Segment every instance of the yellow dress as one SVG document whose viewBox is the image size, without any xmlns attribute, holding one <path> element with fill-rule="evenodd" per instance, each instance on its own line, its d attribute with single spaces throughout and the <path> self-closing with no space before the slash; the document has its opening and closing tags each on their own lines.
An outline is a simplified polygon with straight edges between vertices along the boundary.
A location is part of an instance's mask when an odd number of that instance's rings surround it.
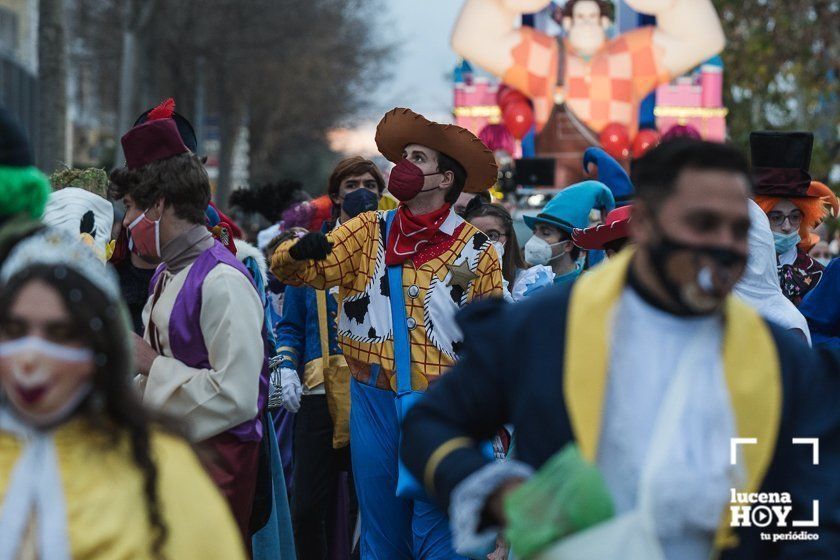
<svg viewBox="0 0 840 560">
<path fill-rule="evenodd" d="M 101 433 L 92 432 L 82 420 L 73 420 L 58 429 L 54 437 L 67 513 L 67 526 L 71 556 L 77 560 L 106 559 L 110 560 L 151 558 L 152 531 L 148 521 L 146 499 L 143 489 L 143 474 L 133 462 L 127 438 L 114 445 Z M 151 437 L 152 455 L 158 470 L 158 499 L 168 535 L 162 552 L 169 559 L 186 559 L 190 558 L 236 560 L 246 558 L 240 537 L 226 503 L 202 468 L 190 447 L 180 439 L 154 431 Z M 11 433 L 0 431 L 0 503 L 5 497 L 12 473 L 24 445 Z M 25 543 L 21 549 L 26 549 L 34 543 Z"/>
</svg>

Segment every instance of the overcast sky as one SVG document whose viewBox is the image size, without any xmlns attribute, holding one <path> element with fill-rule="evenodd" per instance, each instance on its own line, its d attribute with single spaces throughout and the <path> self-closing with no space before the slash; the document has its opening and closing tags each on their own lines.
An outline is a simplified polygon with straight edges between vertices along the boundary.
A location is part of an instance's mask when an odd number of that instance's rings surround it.
<svg viewBox="0 0 840 560">
<path fill-rule="evenodd" d="M 451 31 L 463 0 L 382 0 L 386 13 L 382 15 L 379 33 L 383 40 L 400 45 L 390 66 L 392 74 L 391 79 L 380 86 L 368 118 L 377 120 L 386 111 L 396 106 L 407 106 L 431 118 L 450 120 L 452 97 L 451 82 L 449 76 L 458 58 L 448 45 Z"/>
</svg>

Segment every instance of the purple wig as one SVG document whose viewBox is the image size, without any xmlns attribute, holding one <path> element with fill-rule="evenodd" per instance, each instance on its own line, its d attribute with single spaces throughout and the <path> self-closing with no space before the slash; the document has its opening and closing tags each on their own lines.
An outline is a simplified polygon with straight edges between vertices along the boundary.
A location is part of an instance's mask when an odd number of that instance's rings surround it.
<svg viewBox="0 0 840 560">
<path fill-rule="evenodd" d="M 282 212 L 280 226 L 283 231 L 287 231 L 294 227 L 299 227 L 308 229 L 314 212 L 314 207 L 307 201 L 294 204 Z"/>
</svg>

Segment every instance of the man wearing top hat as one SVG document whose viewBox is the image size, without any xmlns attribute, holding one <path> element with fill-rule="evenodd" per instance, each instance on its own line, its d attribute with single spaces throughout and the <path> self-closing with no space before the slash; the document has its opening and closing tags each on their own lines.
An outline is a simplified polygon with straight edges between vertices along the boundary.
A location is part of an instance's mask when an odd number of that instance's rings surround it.
<svg viewBox="0 0 840 560">
<path fill-rule="evenodd" d="M 128 251 L 128 240 L 126 232 L 123 228 L 116 240 L 113 253 L 109 260 L 119 276 L 121 291 L 130 313 L 134 331 L 142 336 L 144 328 L 142 318 L 142 311 L 148 298 L 148 286 L 160 261 L 150 255 L 140 255 L 136 250 Z M 138 116 L 133 126 L 142 124 L 149 120 L 150 115 L 158 116 L 162 113 L 170 116 L 175 123 L 184 145 L 193 153 L 197 153 L 197 146 L 196 135 L 190 122 L 174 109 L 175 102 L 171 97 L 158 106 L 146 110 Z"/>
<path fill-rule="evenodd" d="M 376 141 L 381 154 L 396 164 L 390 175 L 388 191 L 401 202 L 396 211 L 363 213 L 327 234 L 315 232 L 279 246 L 272 259 L 272 272 L 285 283 L 310 285 L 321 290 L 338 285 L 340 298 L 339 339 L 351 373 L 351 453 L 362 521 L 361 558 L 453 558 L 447 519 L 429 502 L 396 496 L 399 475 L 397 452 L 400 436 L 398 408 L 436 382 L 457 359 L 463 336 L 452 320 L 455 313 L 475 298 L 502 295 L 502 278 L 498 259 L 487 236 L 455 214 L 451 207 L 461 192 L 483 192 L 495 182 L 497 170 L 493 155 L 472 133 L 458 126 L 437 124 L 405 108 L 389 111 L 377 126 Z"/>
<path fill-rule="evenodd" d="M 827 186 L 811 178 L 809 171 L 813 141 L 813 134 L 809 132 L 763 132 L 751 132 L 750 141 L 755 201 L 768 216 L 775 243 L 782 291 L 795 305 L 799 305 L 805 295 L 818 285 L 823 275 L 824 266 L 809 256 L 808 251 L 816 242 L 813 230 L 827 215 L 827 205 L 837 208 L 837 199 Z"/>
<path fill-rule="evenodd" d="M 142 314 L 145 337 L 135 336 L 135 362 L 138 369 L 138 383 L 145 405 L 161 410 L 183 422 L 190 440 L 207 450 L 207 470 L 228 501 L 246 544 L 250 543 L 249 525 L 255 490 L 262 427 L 259 416 L 267 395 L 268 371 L 266 349 L 263 342 L 263 308 L 249 273 L 230 251 L 213 238 L 206 226 L 206 211 L 210 198 L 210 184 L 200 158 L 187 147 L 174 118 L 172 105 L 166 103 L 151 111 L 146 121 L 133 127 L 121 138 L 127 165 L 111 172 L 112 196 L 123 199 L 126 209 L 123 225 L 128 229 L 131 250 L 148 259 L 162 262 L 151 279 L 149 298 Z"/>
</svg>

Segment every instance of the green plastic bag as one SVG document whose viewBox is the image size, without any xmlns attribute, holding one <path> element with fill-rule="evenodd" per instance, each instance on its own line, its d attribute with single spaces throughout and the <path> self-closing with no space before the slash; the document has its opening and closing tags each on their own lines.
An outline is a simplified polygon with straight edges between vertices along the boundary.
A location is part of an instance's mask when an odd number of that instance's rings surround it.
<svg viewBox="0 0 840 560">
<path fill-rule="evenodd" d="M 610 519 L 614 514 L 613 502 L 599 469 L 583 458 L 576 444 L 570 443 L 553 457 L 527 482 L 506 497 L 504 505 L 508 523 L 504 534 L 517 558 L 528 559 L 557 540 Z"/>
</svg>

